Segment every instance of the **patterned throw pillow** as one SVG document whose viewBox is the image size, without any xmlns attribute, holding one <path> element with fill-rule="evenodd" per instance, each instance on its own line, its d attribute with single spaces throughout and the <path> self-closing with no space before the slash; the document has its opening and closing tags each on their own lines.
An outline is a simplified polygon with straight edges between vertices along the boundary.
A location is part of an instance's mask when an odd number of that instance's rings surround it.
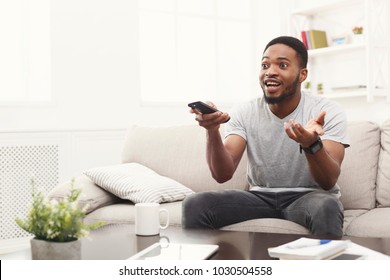
<svg viewBox="0 0 390 280">
<path fill-rule="evenodd" d="M 176 181 L 167 177 L 161 176 L 154 171 L 138 163 L 127 163 L 124 164 L 93 168 L 86 171 L 83 173 L 87 176 L 97 185 L 109 192 L 123 199 L 129 200 L 135 203 L 148 202 L 154 202 L 158 203 L 178 201 L 195 192 Z"/>
</svg>

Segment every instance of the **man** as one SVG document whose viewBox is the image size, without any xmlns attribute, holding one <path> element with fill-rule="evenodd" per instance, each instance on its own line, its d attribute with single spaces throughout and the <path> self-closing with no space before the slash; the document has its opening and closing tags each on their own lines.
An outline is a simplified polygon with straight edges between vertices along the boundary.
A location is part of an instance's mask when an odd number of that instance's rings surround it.
<svg viewBox="0 0 390 280">
<path fill-rule="evenodd" d="M 226 127 L 226 135 L 223 141 L 219 132 L 220 125 L 229 119 L 229 115 L 225 113 L 202 114 L 192 109 L 200 126 L 207 130 L 207 162 L 214 180 L 222 183 L 231 179 L 246 148 L 248 157 L 248 179 L 251 187 L 249 191 L 231 190 L 198 193 L 187 198 L 183 203 L 183 226 L 189 228 L 217 228 L 251 219 L 264 218 L 277 218 L 290 220 L 306 227 L 315 235 L 325 235 L 343 236 L 343 207 L 339 200 L 339 188 L 336 183 L 340 174 L 340 167 L 344 157 L 344 149 L 349 146 L 346 136 L 346 116 L 337 104 L 329 100 L 313 94 L 301 93 L 301 84 L 307 77 L 307 51 L 302 42 L 295 38 L 283 36 L 274 39 L 268 43 L 263 53 L 259 80 L 264 96 L 238 106 L 231 114 L 231 118 Z"/>
</svg>

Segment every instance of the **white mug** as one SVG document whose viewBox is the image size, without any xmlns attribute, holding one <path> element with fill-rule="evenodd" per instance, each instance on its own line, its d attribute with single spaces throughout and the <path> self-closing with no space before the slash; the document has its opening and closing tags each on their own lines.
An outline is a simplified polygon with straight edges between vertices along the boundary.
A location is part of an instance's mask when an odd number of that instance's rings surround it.
<svg viewBox="0 0 390 280">
<path fill-rule="evenodd" d="M 135 206 L 135 234 L 137 235 L 146 236 L 159 235 L 161 229 L 166 229 L 169 224 L 169 214 L 167 210 L 163 208 L 160 208 L 160 204 L 156 203 L 136 203 Z M 160 221 L 160 217 L 161 213 L 166 213 L 166 225 L 161 225 Z"/>
</svg>

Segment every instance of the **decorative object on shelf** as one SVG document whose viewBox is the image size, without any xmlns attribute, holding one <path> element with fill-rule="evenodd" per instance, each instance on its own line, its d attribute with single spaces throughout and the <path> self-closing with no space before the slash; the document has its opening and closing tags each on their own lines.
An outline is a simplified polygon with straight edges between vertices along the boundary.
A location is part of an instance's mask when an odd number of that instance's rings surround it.
<svg viewBox="0 0 390 280">
<path fill-rule="evenodd" d="M 54 199 L 50 200 L 41 193 L 36 190 L 35 182 L 32 178 L 31 182 L 33 190 L 32 196 L 33 202 L 28 215 L 25 220 L 16 217 L 17 224 L 24 230 L 36 236 L 31 241 L 32 259 L 81 259 L 81 243 L 79 239 L 83 237 L 87 237 L 90 231 L 100 227 L 105 223 L 99 222 L 88 224 L 83 223 L 83 219 L 86 215 L 88 205 L 82 208 L 78 208 L 78 200 L 81 190 L 74 188 L 74 178 L 72 181 L 72 186 L 70 191 L 66 197 L 60 201 Z"/>
<path fill-rule="evenodd" d="M 341 45 L 349 43 L 349 36 L 345 34 L 341 35 L 333 37 L 332 38 L 332 45 L 334 46 Z"/>
<path fill-rule="evenodd" d="M 363 32 L 364 28 L 361 26 L 355 26 L 352 30 L 353 34 L 357 35 L 362 34 L 363 34 Z"/>
<path fill-rule="evenodd" d="M 323 90 L 323 84 L 322 83 L 318 83 L 317 86 L 317 93 L 322 95 L 324 93 Z"/>
<path fill-rule="evenodd" d="M 311 82 L 310 81 L 306 81 L 304 84 L 304 92 L 310 93 L 311 91 Z"/>
</svg>

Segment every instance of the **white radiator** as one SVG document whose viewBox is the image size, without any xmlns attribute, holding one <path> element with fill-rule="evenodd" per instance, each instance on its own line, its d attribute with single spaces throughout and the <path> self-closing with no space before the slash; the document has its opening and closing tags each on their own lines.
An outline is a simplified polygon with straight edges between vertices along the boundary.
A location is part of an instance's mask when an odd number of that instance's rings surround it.
<svg viewBox="0 0 390 280">
<path fill-rule="evenodd" d="M 20 145 L 16 146 L 10 146 L 0 147 L 0 218 L 1 222 L 0 235 L 0 240 L 26 237 L 30 235 L 19 228 L 15 222 L 16 217 L 24 218 L 28 212 L 29 207 L 32 201 L 32 190 L 31 179 L 34 178 L 37 189 L 45 194 L 53 187 L 59 183 L 59 145 Z"/>
</svg>

